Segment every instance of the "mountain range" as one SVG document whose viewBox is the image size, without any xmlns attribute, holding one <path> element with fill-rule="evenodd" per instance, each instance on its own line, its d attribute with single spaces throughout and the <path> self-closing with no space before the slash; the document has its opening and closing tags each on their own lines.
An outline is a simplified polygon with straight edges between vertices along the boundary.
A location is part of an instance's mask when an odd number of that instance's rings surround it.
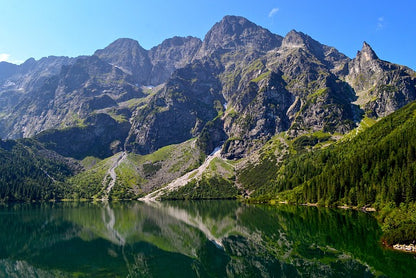
<svg viewBox="0 0 416 278">
<path fill-rule="evenodd" d="M 137 41 L 130 39 L 119 39 L 90 56 L 72 58 L 51 56 L 37 61 L 30 59 L 18 66 L 4 62 L 0 63 L 0 134 L 2 138 L 18 138 L 39 135 L 43 130 L 94 126 L 94 132 L 101 128 L 107 133 L 106 148 L 111 151 L 110 145 L 117 140 L 121 143 L 115 150 L 124 149 L 143 154 L 149 153 L 169 144 L 178 143 L 200 135 L 206 125 L 220 115 L 210 147 L 228 139 L 229 143 L 222 153 L 227 157 L 238 158 L 246 156 L 248 148 L 258 147 L 279 132 L 285 131 L 293 136 L 319 130 L 331 133 L 345 133 L 356 127 L 364 115 L 374 118 L 384 117 L 416 98 L 416 85 L 414 72 L 408 68 L 380 60 L 366 42 L 353 60 L 331 47 L 321 44 L 305 34 L 293 30 L 284 37 L 274 34 L 242 17 L 226 16 L 212 27 L 203 40 L 192 37 L 174 37 L 149 50 L 143 49 Z"/>
<path fill-rule="evenodd" d="M 67 198 L 105 199 L 160 198 L 181 199 L 251 197 L 257 200 L 272 199 L 282 192 L 290 199 L 329 204 L 344 202 L 354 206 L 374 204 L 377 200 L 349 184 L 335 199 L 327 195 L 307 195 L 322 173 L 333 173 L 325 166 L 307 165 L 299 162 L 322 161 L 312 156 L 331 145 L 342 146 L 342 150 L 357 149 L 356 136 L 371 136 L 372 124 L 382 130 L 388 123 L 380 118 L 395 119 L 404 113 L 408 118 L 413 114 L 405 106 L 416 99 L 416 73 L 407 67 L 381 60 L 368 43 L 364 42 L 361 49 L 353 59 L 299 31 L 293 30 L 283 37 L 239 16 L 226 16 L 210 29 L 203 40 L 193 37 L 172 37 L 147 51 L 134 39 L 122 38 L 88 56 L 72 58 L 50 56 L 38 60 L 30 59 L 20 65 L 0 62 L 0 154 L 3 158 L 0 196 L 2 200 L 58 199 Z M 379 202 L 383 204 L 396 200 L 397 207 L 402 202 L 412 202 L 415 191 L 406 192 L 399 198 L 387 190 L 390 197 Z M 372 140 L 389 140 L 387 131 Z M 305 188 L 303 198 L 299 197 L 300 188 Z"/>
</svg>

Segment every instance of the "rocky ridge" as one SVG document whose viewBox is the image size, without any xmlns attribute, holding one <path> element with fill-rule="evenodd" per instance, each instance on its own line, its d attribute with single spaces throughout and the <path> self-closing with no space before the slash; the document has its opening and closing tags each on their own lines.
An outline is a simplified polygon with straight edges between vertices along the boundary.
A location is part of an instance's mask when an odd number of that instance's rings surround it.
<svg viewBox="0 0 416 278">
<path fill-rule="evenodd" d="M 137 41 L 130 39 L 119 39 L 90 56 L 74 58 L 50 57 L 37 61 L 30 59 L 20 66 L 4 63 L 0 63 L 0 101 L 4 104 L 0 110 L 1 137 L 10 138 L 28 137 L 37 134 L 42 138 L 42 131 L 52 128 L 56 131 L 48 132 L 47 144 L 57 146 L 62 143 L 62 128 L 70 128 L 76 132 L 97 129 L 79 140 L 85 143 L 97 140 L 103 134 L 118 134 L 105 141 L 106 156 L 122 150 L 145 154 L 150 153 L 164 146 L 185 141 L 198 136 L 199 144 L 207 154 L 216 146 L 224 142 L 222 155 L 228 158 L 241 158 L 260 147 L 277 133 L 286 132 L 292 138 L 305 134 L 321 131 L 330 134 L 345 133 L 356 127 L 365 115 L 373 118 L 384 117 L 416 98 L 416 75 L 411 69 L 381 60 L 366 42 L 353 60 L 331 47 L 321 44 L 304 33 L 292 30 L 284 37 L 274 34 L 242 17 L 226 16 L 212 27 L 203 40 L 191 37 L 174 37 L 149 50 L 143 49 Z M 88 120 L 101 114 L 98 119 L 111 118 L 115 123 L 110 125 Z"/>
</svg>

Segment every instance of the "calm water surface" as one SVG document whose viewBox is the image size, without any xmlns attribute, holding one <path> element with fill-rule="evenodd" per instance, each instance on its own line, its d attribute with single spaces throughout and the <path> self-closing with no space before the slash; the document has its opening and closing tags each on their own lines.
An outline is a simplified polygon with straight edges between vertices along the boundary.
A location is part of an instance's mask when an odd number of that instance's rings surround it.
<svg viewBox="0 0 416 278">
<path fill-rule="evenodd" d="M 321 208 L 288 206 L 249 206 L 230 201 L 203 201 L 199 202 L 169 202 L 148 204 L 136 202 L 101 204 L 81 203 L 31 204 L 0 205 L 0 277 L 375 277 L 416 277 L 416 260 L 413 254 L 405 254 L 385 249 L 379 245 L 380 230 L 374 219 L 366 214 L 353 211 L 333 210 Z"/>
</svg>

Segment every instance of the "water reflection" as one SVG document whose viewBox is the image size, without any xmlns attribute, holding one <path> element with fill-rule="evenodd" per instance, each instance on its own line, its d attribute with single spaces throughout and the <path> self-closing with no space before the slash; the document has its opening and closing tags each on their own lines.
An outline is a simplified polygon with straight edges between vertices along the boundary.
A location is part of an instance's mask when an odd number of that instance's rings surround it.
<svg viewBox="0 0 416 278">
<path fill-rule="evenodd" d="M 0 277 L 101 277 L 268 277 L 294 277 L 301 276 L 332 277 L 370 277 L 374 276 L 411 277 L 416 270 L 414 256 L 383 249 L 378 242 L 380 231 L 374 219 L 363 213 L 292 206 L 247 206 L 231 201 L 206 201 L 202 202 L 184 202 L 144 203 L 137 202 L 115 203 L 96 203 L 19 204 L 0 207 Z"/>
</svg>

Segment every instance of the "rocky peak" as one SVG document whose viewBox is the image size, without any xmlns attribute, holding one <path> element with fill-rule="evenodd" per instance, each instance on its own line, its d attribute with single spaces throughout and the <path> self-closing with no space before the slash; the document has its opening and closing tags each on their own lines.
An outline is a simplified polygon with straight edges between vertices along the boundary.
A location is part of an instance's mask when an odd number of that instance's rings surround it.
<svg viewBox="0 0 416 278">
<path fill-rule="evenodd" d="M 28 59 L 23 63 L 22 62 L 21 67 L 24 68 L 29 68 L 35 65 L 36 63 L 36 61 L 33 57 Z"/>
<path fill-rule="evenodd" d="M 374 51 L 368 43 L 364 41 L 363 44 L 362 50 L 357 52 L 357 59 L 362 60 L 360 61 L 365 61 L 378 60 L 378 57 Z"/>
<path fill-rule="evenodd" d="M 195 44 L 202 43 L 200 39 L 195 37 L 190 36 L 184 37 L 175 36 L 173 37 L 165 40 L 159 45 L 154 47 L 149 51 L 153 52 L 157 52 L 157 50 L 169 48 L 174 47 L 179 47 L 183 46 L 187 44 Z"/>
<path fill-rule="evenodd" d="M 140 45 L 137 41 L 132 39 L 126 38 L 121 38 L 116 40 L 109 45 L 103 49 L 98 50 L 93 54 L 105 60 L 106 58 L 108 59 L 110 55 L 115 55 L 119 52 L 123 52 L 123 53 L 127 52 L 131 53 L 140 52 L 147 52 Z"/>
<path fill-rule="evenodd" d="M 191 61 L 203 42 L 198 38 L 189 36 L 187 37 L 176 37 L 164 40 L 161 44 L 152 48 L 149 52 L 149 56 L 153 67 L 150 75 L 149 84 L 154 85 L 160 84 L 166 81 L 173 72 L 175 70 L 183 67 Z"/>
<path fill-rule="evenodd" d="M 280 48 L 301 48 L 308 51 L 316 56 L 320 57 L 324 57 L 326 51 L 325 46 L 315 40 L 309 36 L 301 32 L 299 32 L 295 30 L 291 30 L 284 38 L 282 42 L 282 47 Z"/>
<path fill-rule="evenodd" d="M 306 42 L 309 37 L 303 33 L 295 30 L 291 30 L 283 39 L 282 43 L 282 47 L 304 47 L 306 44 Z"/>
<path fill-rule="evenodd" d="M 137 83 L 146 83 L 148 77 L 151 70 L 151 63 L 147 51 L 143 48 L 140 45 L 136 40 L 130 39 L 122 38 L 118 39 L 105 48 L 97 51 L 93 54 L 106 62 L 119 68 L 125 72 L 133 76 Z"/>
<path fill-rule="evenodd" d="M 197 56 L 199 58 L 210 54 L 219 49 L 228 50 L 235 50 L 243 47 L 247 49 L 251 48 L 260 51 L 267 51 L 279 47 L 281 44 L 282 38 L 255 24 L 245 18 L 237 16 L 225 16 L 221 21 L 216 23 L 206 35 L 201 48 Z"/>
<path fill-rule="evenodd" d="M 15 73 L 18 67 L 17 65 L 6 62 L 0 62 L 0 82 L 3 80 L 7 79 L 7 78 Z"/>
<path fill-rule="evenodd" d="M 234 35 L 234 34 L 238 35 L 242 33 L 245 29 L 253 29 L 262 28 L 251 22 L 244 17 L 234 16 L 225 16 L 220 22 L 215 24 L 211 30 L 214 32 L 217 32 L 223 35 Z"/>
<path fill-rule="evenodd" d="M 381 61 L 378 57 L 374 51 L 370 46 L 370 45 L 365 42 L 364 41 L 361 51 L 358 51 L 356 57 L 351 61 L 349 66 L 350 70 L 350 75 L 353 74 L 353 75 L 362 74 L 365 72 L 378 72 L 383 71 L 383 70 L 380 63 Z"/>
<path fill-rule="evenodd" d="M 341 53 L 333 47 L 328 46 L 320 43 L 312 38 L 306 34 L 299 32 L 295 30 L 291 30 L 284 38 L 282 42 L 282 46 L 280 47 L 279 51 L 284 53 L 291 54 L 293 49 L 300 49 L 305 51 L 312 55 L 316 58 L 322 63 L 326 65 L 330 70 L 334 72 L 338 72 L 343 69 L 344 65 L 350 61 L 348 57 Z"/>
<path fill-rule="evenodd" d="M 414 72 L 405 67 L 398 65 L 379 59 L 375 52 L 368 43 L 364 42 L 361 51 L 357 51 L 357 55 L 348 65 L 350 73 L 346 76 L 346 80 L 356 93 L 358 98 L 356 102 L 363 109 L 367 116 L 375 118 L 386 116 L 410 102 L 416 99 L 416 86 L 415 81 L 412 77 Z"/>
</svg>

